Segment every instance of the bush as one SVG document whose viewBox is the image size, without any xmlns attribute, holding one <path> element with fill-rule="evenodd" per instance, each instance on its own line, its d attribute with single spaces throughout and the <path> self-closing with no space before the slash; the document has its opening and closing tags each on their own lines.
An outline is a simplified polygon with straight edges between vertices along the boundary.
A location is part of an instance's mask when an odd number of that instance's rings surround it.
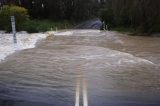
<svg viewBox="0 0 160 106">
<path fill-rule="evenodd" d="M 35 33 L 39 32 L 37 27 L 40 25 L 35 21 L 31 20 L 26 21 L 25 23 L 23 23 L 22 27 L 21 27 L 23 31 L 26 31 L 30 33 Z"/>
<path fill-rule="evenodd" d="M 60 29 L 70 28 L 72 25 L 71 23 L 67 21 L 55 22 L 54 22 L 50 20 L 29 20 L 22 24 L 23 27 L 20 27 L 22 28 L 20 29 L 28 32 L 31 33 L 44 32 L 53 30 Z"/>
<path fill-rule="evenodd" d="M 111 9 L 106 9 L 108 10 L 101 10 L 100 14 L 101 20 L 105 22 L 105 24 L 107 24 L 109 28 L 112 28 L 113 27 L 115 23 L 114 22 L 114 18 L 113 13 Z"/>
<path fill-rule="evenodd" d="M 11 21 L 10 17 L 14 15 L 15 16 L 16 24 L 16 28 L 17 30 L 21 30 L 21 27 L 24 22 L 29 19 L 29 17 L 27 9 L 26 9 L 22 7 L 11 5 L 5 5 L 5 7 L 4 5 L 0 11 L 0 22 L 1 26 L 0 24 L 2 30 L 11 31 L 11 23 L 10 19 Z"/>
</svg>

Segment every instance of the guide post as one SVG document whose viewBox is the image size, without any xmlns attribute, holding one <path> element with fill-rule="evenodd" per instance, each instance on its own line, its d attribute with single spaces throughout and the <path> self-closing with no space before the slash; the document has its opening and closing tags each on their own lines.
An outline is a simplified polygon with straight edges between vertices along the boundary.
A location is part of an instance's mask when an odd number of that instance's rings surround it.
<svg viewBox="0 0 160 106">
<path fill-rule="evenodd" d="M 12 30 L 13 36 L 13 40 L 15 44 L 17 43 L 16 32 L 15 17 L 13 16 L 11 16 L 11 20 Z"/>
</svg>

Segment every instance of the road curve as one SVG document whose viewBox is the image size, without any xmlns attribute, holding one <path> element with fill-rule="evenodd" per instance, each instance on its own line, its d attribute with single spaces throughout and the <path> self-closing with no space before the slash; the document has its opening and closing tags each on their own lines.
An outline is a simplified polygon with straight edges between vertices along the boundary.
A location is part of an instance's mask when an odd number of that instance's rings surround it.
<svg viewBox="0 0 160 106">
<path fill-rule="evenodd" d="M 100 30 L 102 25 L 102 23 L 100 19 L 91 19 L 93 20 L 86 21 L 81 23 L 74 27 L 76 29 L 95 29 Z"/>
</svg>

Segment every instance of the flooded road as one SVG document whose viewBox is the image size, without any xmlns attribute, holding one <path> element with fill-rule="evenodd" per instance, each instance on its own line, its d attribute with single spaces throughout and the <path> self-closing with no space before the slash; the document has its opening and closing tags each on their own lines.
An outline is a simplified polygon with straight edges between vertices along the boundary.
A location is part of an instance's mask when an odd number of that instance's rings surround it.
<svg viewBox="0 0 160 106">
<path fill-rule="evenodd" d="M 36 48 L 19 51 L 10 56 L 8 56 L 6 60 L 0 63 L 0 106 L 160 106 L 160 37 L 153 37 L 131 36 L 126 35 L 115 32 L 110 32 L 95 30 L 68 30 L 55 33 L 55 36 L 50 36 L 45 40 L 38 43 Z"/>
</svg>

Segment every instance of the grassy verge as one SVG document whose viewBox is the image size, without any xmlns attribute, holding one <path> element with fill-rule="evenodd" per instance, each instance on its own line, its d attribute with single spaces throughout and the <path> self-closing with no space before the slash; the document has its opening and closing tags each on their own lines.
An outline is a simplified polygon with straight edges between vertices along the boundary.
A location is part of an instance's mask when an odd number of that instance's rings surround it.
<svg viewBox="0 0 160 106">
<path fill-rule="evenodd" d="M 20 29 L 26 31 L 30 33 L 35 33 L 40 32 L 53 31 L 57 29 L 67 29 L 72 27 L 73 25 L 71 22 L 67 21 L 62 21 L 56 22 L 48 20 L 30 20 L 26 21 L 26 22 L 22 24 Z"/>
<path fill-rule="evenodd" d="M 119 31 L 118 32 L 127 34 L 133 36 L 150 36 L 150 33 L 144 33 L 142 30 L 138 29 L 131 28 L 123 27 L 116 27 L 111 30 L 115 31 Z"/>
<path fill-rule="evenodd" d="M 133 34 L 138 32 L 136 30 L 132 28 L 120 27 L 116 27 L 112 29 L 112 30 L 124 33 L 128 33 Z"/>
<path fill-rule="evenodd" d="M 157 34 L 158 33 L 159 35 L 160 31 L 160 27 L 156 27 L 158 26 L 154 27 L 153 25 L 153 28 L 149 30 L 147 31 L 149 32 L 142 30 L 144 29 L 138 28 L 135 29 L 133 28 L 120 27 L 116 27 L 111 30 L 116 31 L 123 33 L 126 33 L 130 35 L 134 35 L 143 36 L 150 36 L 154 34 Z"/>
</svg>

